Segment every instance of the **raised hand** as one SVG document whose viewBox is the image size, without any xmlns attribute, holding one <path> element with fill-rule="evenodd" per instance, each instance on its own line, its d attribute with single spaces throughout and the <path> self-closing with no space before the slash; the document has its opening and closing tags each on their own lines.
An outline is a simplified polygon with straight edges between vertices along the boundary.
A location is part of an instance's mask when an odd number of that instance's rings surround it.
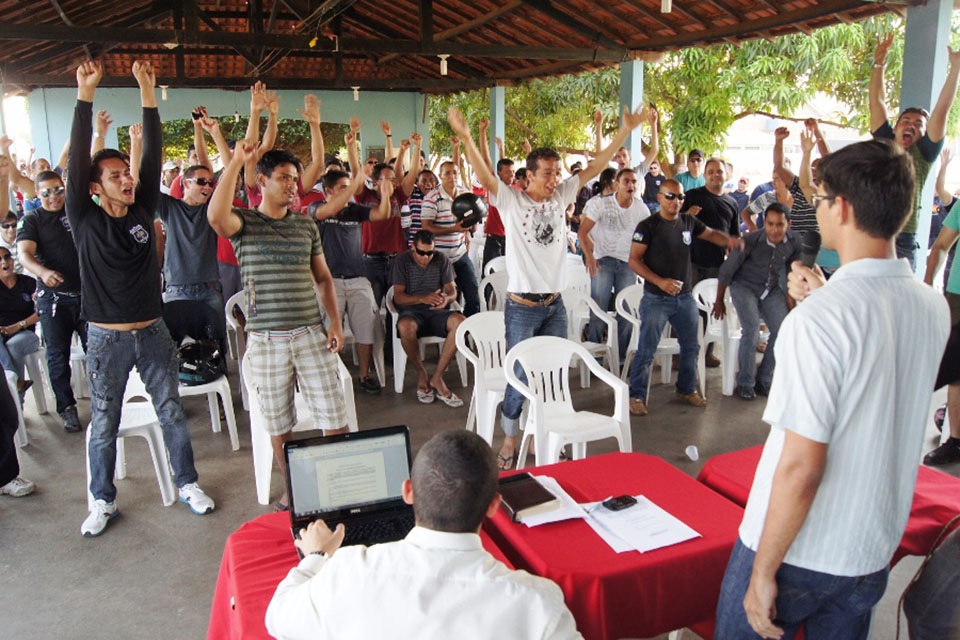
<svg viewBox="0 0 960 640">
<path fill-rule="evenodd" d="M 454 149 L 460 148 L 461 142 L 458 136 L 452 136 L 451 139 L 451 143 Z"/>
<path fill-rule="evenodd" d="M 387 137 L 392 135 L 391 127 L 388 121 L 380 121 L 380 127 L 383 132 Z"/>
<path fill-rule="evenodd" d="M 0 157 L 0 178 L 9 178 L 13 166 L 10 158 L 5 155 Z M 5 135 L 3 138 L 9 140 Z"/>
<path fill-rule="evenodd" d="M 79 66 L 77 70 L 77 76 L 78 88 L 92 90 L 96 88 L 103 75 L 102 63 L 90 61 L 86 61 Z"/>
<path fill-rule="evenodd" d="M 137 123 L 130 126 L 128 130 L 131 141 L 138 140 L 142 139 L 142 133 L 143 127 L 141 123 Z"/>
<path fill-rule="evenodd" d="M 956 68 L 960 63 L 960 48 L 955 50 L 948 46 L 948 57 L 950 66 Z"/>
<path fill-rule="evenodd" d="M 350 129 L 355 133 L 359 131 L 362 125 L 362 124 L 358 117 L 354 116 L 351 116 L 349 121 Z"/>
<path fill-rule="evenodd" d="M 112 122 L 110 114 L 105 110 L 99 110 L 96 117 L 95 131 L 101 136 L 104 136 L 107 132 Z"/>
<path fill-rule="evenodd" d="M 523 143 L 522 148 L 525 154 L 529 155 L 532 151 L 532 146 L 528 138 L 526 136 Z"/>
<path fill-rule="evenodd" d="M 258 143 L 244 139 L 238 141 L 234 149 L 232 162 L 242 165 L 255 157 L 258 149 Z"/>
<path fill-rule="evenodd" d="M 394 183 L 390 180 L 380 180 L 379 187 L 381 202 L 384 200 L 390 200 L 393 194 L 395 188 Z"/>
<path fill-rule="evenodd" d="M 482 117 L 479 122 L 479 129 L 481 132 L 485 132 L 489 129 L 490 121 L 488 117 Z"/>
<path fill-rule="evenodd" d="M 313 94 L 308 94 L 304 96 L 304 109 L 297 109 L 301 116 L 311 125 L 320 125 L 321 121 L 320 109 L 321 101 Z"/>
<path fill-rule="evenodd" d="M 9 149 L 13 144 L 14 141 L 8 136 L 4 134 L 4 135 L 0 136 L 0 146 L 9 156 Z"/>
<path fill-rule="evenodd" d="M 262 82 L 258 81 L 250 88 L 251 96 L 251 102 L 250 106 L 252 114 L 260 114 L 266 107 L 266 87 Z"/>
<path fill-rule="evenodd" d="M 816 145 L 816 138 L 813 132 L 808 127 L 800 131 L 800 142 L 801 148 L 804 154 L 810 154 Z"/>
<path fill-rule="evenodd" d="M 643 106 L 635 112 L 632 112 L 625 106 L 623 110 L 622 123 L 623 127 L 631 130 L 641 125 L 644 121 L 648 119 L 644 112 L 645 108 Z"/>
<path fill-rule="evenodd" d="M 658 111 L 654 106 L 650 105 L 648 113 L 648 121 L 651 127 L 655 128 L 658 121 Z"/>
<path fill-rule="evenodd" d="M 154 69 L 151 63 L 148 61 L 135 60 L 132 66 L 132 72 L 138 83 L 141 89 L 153 89 L 156 85 L 156 81 Z"/>
<path fill-rule="evenodd" d="M 348 148 L 353 145 L 356 139 L 356 133 L 352 130 L 345 133 L 344 139 L 345 143 Z"/>
<path fill-rule="evenodd" d="M 274 91 L 267 91 L 265 95 L 266 108 L 267 108 L 269 114 L 275 117 L 277 116 L 279 109 L 280 96 Z"/>
<path fill-rule="evenodd" d="M 894 33 L 891 32 L 879 43 L 874 55 L 874 63 L 881 65 L 885 64 L 889 49 L 894 39 Z"/>
<path fill-rule="evenodd" d="M 413 146 L 418 149 L 422 147 L 423 140 L 421 134 L 417 133 L 411 133 L 410 140 Z"/>
<path fill-rule="evenodd" d="M 789 137 L 790 133 L 789 129 L 784 126 L 777 128 L 774 133 L 776 140 L 780 141 L 784 140 Z"/>
<path fill-rule="evenodd" d="M 204 130 L 212 135 L 219 130 L 219 122 L 215 118 L 209 117 L 206 108 L 201 106 L 200 109 L 201 118 L 199 120 L 200 125 Z"/>
<path fill-rule="evenodd" d="M 593 120 L 596 126 L 599 127 L 602 125 L 603 119 L 603 112 L 599 109 L 595 109 L 593 116 Z"/>
<path fill-rule="evenodd" d="M 454 133 L 458 135 L 466 137 L 469 131 L 466 120 L 461 111 L 455 106 L 451 105 L 448 110 L 448 121 Z"/>
<path fill-rule="evenodd" d="M 400 152 L 402 153 L 407 150 L 410 146 L 411 144 L 409 140 L 405 139 L 401 141 L 400 146 Z"/>
</svg>

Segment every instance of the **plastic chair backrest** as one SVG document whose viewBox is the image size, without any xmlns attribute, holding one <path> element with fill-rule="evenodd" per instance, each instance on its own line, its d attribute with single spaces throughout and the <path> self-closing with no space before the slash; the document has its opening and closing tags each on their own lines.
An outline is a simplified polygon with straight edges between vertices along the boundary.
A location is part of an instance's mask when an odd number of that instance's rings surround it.
<svg viewBox="0 0 960 640">
<path fill-rule="evenodd" d="M 576 356 L 585 361 L 592 357 L 583 347 L 567 339 L 549 336 L 540 336 L 524 340 L 508 352 L 505 363 L 505 372 L 510 383 L 516 384 L 513 373 L 514 365 L 518 363 L 527 376 L 527 390 L 543 404 L 545 410 L 563 408 L 568 411 L 573 412 L 569 371 L 572 358 Z"/>
<path fill-rule="evenodd" d="M 246 293 L 245 290 L 240 290 L 228 299 L 225 305 L 225 315 L 226 323 L 235 330 L 238 329 L 238 324 L 234 314 L 234 309 L 241 306 L 241 311 L 244 311 L 243 305 L 244 307 Z"/>
<path fill-rule="evenodd" d="M 567 288 L 577 290 L 585 294 L 589 295 L 591 282 L 590 277 L 585 267 L 582 263 L 573 266 L 568 260 L 566 269 L 567 283 Z"/>
<path fill-rule="evenodd" d="M 591 310 L 599 316 L 602 312 L 596 304 L 591 305 L 592 299 L 581 291 L 572 287 L 563 291 L 561 295 L 567 315 L 568 339 L 578 343 L 583 342 L 577 334 L 578 325 L 575 321 L 577 314 L 583 312 L 589 313 Z"/>
<path fill-rule="evenodd" d="M 456 335 L 457 348 L 477 369 L 477 381 L 483 377 L 479 373 L 495 371 L 503 368 L 507 351 L 505 333 L 504 313 L 500 311 L 488 311 L 476 314 L 465 320 L 459 325 Z M 469 334 L 474 344 L 472 348 L 468 345 L 466 338 Z"/>
<path fill-rule="evenodd" d="M 134 398 L 143 398 L 150 404 L 151 398 L 145 387 L 144 382 L 135 367 L 130 371 L 123 395 L 123 404 Z"/>
<path fill-rule="evenodd" d="M 506 256 L 499 256 L 490 260 L 484 267 L 484 274 L 485 276 L 498 271 L 506 271 Z"/>
<path fill-rule="evenodd" d="M 717 278 L 707 278 L 697 283 L 693 288 L 692 293 L 699 310 L 711 314 L 716 295 L 719 282 Z"/>
<path fill-rule="evenodd" d="M 615 308 L 618 314 L 631 319 L 638 321 L 640 320 L 639 310 L 641 301 L 643 294 L 643 284 L 636 284 L 625 288 L 618 293 L 615 299 Z"/>
<path fill-rule="evenodd" d="M 482 310 L 487 311 L 502 311 L 505 307 L 508 282 L 508 276 L 506 271 L 496 271 L 484 277 L 481 281 L 479 287 L 480 302 Z M 490 288 L 492 294 L 488 304 L 486 294 L 488 288 Z"/>
</svg>

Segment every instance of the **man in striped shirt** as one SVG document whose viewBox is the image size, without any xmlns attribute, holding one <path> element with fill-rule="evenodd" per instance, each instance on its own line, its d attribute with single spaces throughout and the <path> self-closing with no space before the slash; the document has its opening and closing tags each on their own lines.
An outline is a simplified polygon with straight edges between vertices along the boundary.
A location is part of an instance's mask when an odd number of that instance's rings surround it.
<svg viewBox="0 0 960 640">
<path fill-rule="evenodd" d="M 789 278 L 789 294 L 801 303 L 784 320 L 775 347 L 777 366 L 763 419 L 771 425 L 721 590 L 716 631 L 717 638 L 778 638 L 805 625 L 807 638 L 867 639 L 872 609 L 885 591 L 891 558 L 902 537 L 910 511 L 934 380 L 949 331 L 949 313 L 944 298 L 914 277 L 907 261 L 895 259 L 895 238 L 911 212 L 916 173 L 904 149 L 885 142 L 869 141 L 850 145 L 821 159 L 819 184 L 813 202 L 825 248 L 837 250 L 842 265 L 827 283 L 819 269 L 811 270 L 795 262 Z"/>
</svg>

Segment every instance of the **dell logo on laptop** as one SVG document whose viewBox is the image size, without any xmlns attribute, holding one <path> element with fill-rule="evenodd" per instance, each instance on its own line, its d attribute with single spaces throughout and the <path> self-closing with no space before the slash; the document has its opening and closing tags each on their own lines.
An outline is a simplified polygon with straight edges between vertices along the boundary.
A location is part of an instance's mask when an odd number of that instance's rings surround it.
<svg viewBox="0 0 960 640">
<path fill-rule="evenodd" d="M 362 509 L 358 508 L 353 508 L 355 509 L 351 509 L 350 512 L 351 514 L 360 513 Z"/>
</svg>

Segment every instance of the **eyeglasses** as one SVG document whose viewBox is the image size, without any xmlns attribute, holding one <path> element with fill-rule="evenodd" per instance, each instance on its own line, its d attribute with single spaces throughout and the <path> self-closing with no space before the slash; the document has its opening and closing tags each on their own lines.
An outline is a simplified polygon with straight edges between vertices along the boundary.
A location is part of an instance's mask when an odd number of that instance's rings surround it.
<svg viewBox="0 0 960 640">
<path fill-rule="evenodd" d="M 837 196 L 828 195 L 824 195 L 814 194 L 811 198 L 811 203 L 814 210 L 818 209 L 820 203 L 825 200 L 834 200 Z"/>
<path fill-rule="evenodd" d="M 376 165 L 378 161 L 374 160 L 369 160 L 365 163 L 368 165 Z"/>
<path fill-rule="evenodd" d="M 54 188 L 47 188 L 41 189 L 37 194 L 41 197 L 48 197 L 52 195 L 61 195 L 65 192 L 65 187 L 62 186 Z"/>
<path fill-rule="evenodd" d="M 194 181 L 197 185 L 202 186 L 214 186 L 216 182 L 212 179 L 200 178 L 192 178 L 187 181 Z"/>
<path fill-rule="evenodd" d="M 8 253 L 0 255 L 0 261 L 13 261 L 13 258 L 11 254 Z"/>
<path fill-rule="evenodd" d="M 422 250 L 418 248 L 415 247 L 415 252 L 419 255 L 426 257 L 431 256 L 434 254 L 435 250 Z"/>
<path fill-rule="evenodd" d="M 681 202 L 685 200 L 685 195 L 681 194 L 677 194 L 669 192 L 661 192 L 662 196 L 669 201 L 676 200 L 681 201 Z"/>
<path fill-rule="evenodd" d="M 16 227 L 18 223 L 14 222 L 10 222 L 12 223 L 4 223 L 0 224 L 0 228 L 7 229 L 12 229 Z"/>
</svg>

